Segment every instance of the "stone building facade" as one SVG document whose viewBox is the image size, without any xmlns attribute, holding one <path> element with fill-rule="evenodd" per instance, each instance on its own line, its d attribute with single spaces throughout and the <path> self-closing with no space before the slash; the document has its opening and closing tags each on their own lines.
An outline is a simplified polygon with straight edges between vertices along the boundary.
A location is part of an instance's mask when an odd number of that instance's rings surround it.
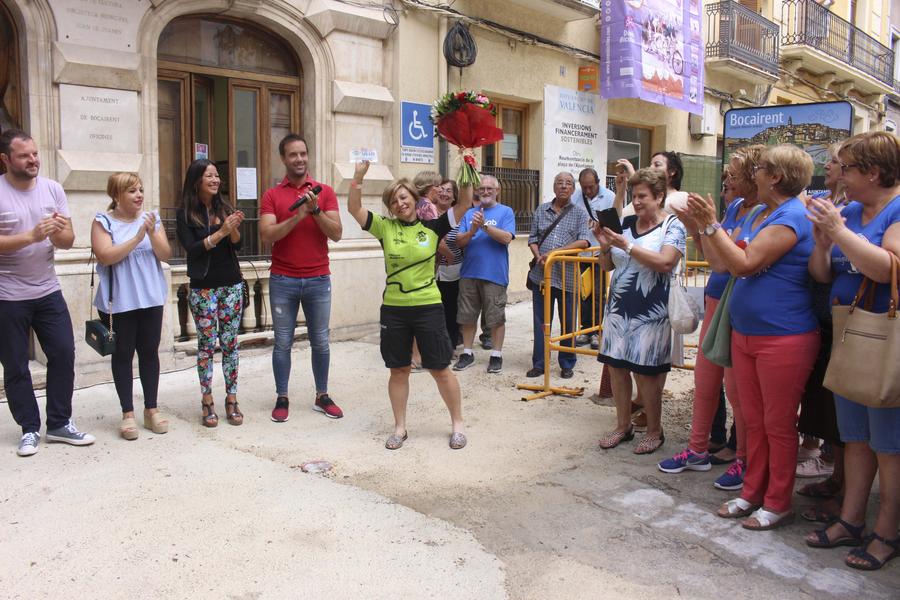
<svg viewBox="0 0 900 600">
<path fill-rule="evenodd" d="M 267 248 L 259 242 L 253 220 L 259 197 L 283 176 L 276 146 L 283 133 L 299 130 L 309 142 L 312 176 L 333 186 L 344 204 L 353 169 L 349 153 L 358 148 L 372 148 L 379 154 L 363 189 L 366 205 L 379 212 L 382 187 L 396 177 L 411 177 L 422 168 L 456 173 L 452 154 L 436 143 L 434 164 L 403 163 L 400 148 L 401 101 L 429 103 L 447 90 L 481 89 L 499 103 L 498 122 L 508 137 L 505 144 L 483 150 L 478 157 L 488 167 L 506 170 L 505 199 L 533 204 L 550 196 L 533 178 L 543 161 L 543 86 L 577 89 L 579 68 L 598 64 L 600 41 L 597 0 L 458 0 L 451 5 L 421 0 L 0 0 L 0 129 L 19 125 L 36 137 L 43 159 L 42 174 L 60 181 L 68 193 L 76 234 L 76 248 L 58 254 L 58 272 L 78 330 L 90 313 L 88 245 L 91 217 L 109 203 L 104 193 L 108 174 L 122 170 L 139 172 L 145 187 L 148 207 L 172 217 L 185 170 L 192 158 L 206 156 L 218 164 L 229 197 L 250 215 L 243 232 L 249 243 L 242 269 L 252 288 L 257 281 L 266 299 Z M 783 6 L 814 1 L 742 2 L 706 3 L 707 77 L 704 118 L 638 100 L 611 100 L 608 104 L 608 164 L 618 157 L 633 157 L 644 166 L 657 149 L 684 152 L 701 175 L 695 184 L 702 192 L 716 189 L 723 112 L 732 106 L 849 98 L 856 108 L 857 131 L 882 126 L 881 98 L 892 89 L 872 75 L 813 47 L 805 36 L 786 50 L 781 37 L 794 18 Z M 336 335 L 351 335 L 376 324 L 383 277 L 381 247 L 344 214 L 344 240 L 330 246 L 333 281 L 332 323 Z M 162 355 L 190 346 L 191 322 L 178 305 L 186 278 L 184 266 L 175 260 L 169 270 L 171 292 Z M 449 67 L 442 53 L 448 29 L 459 20 L 466 24 L 478 48 L 475 63 L 462 69 Z M 246 338 L 266 337 L 267 305 L 253 297 L 245 318 Z M 524 234 L 513 243 L 511 273 L 524 274 L 528 256 Z M 889 0 L 869 0 L 869 13 L 888 17 Z M 100 364 L 81 341 L 76 349 L 80 364 Z M 513 276 L 512 293 L 523 291 L 524 277 Z M 748 25 L 723 30 L 723 21 Z M 887 30 L 877 36 L 888 44 Z M 596 165 L 603 175 L 609 165 Z M 839 2 L 831 10 L 847 8 Z"/>
</svg>

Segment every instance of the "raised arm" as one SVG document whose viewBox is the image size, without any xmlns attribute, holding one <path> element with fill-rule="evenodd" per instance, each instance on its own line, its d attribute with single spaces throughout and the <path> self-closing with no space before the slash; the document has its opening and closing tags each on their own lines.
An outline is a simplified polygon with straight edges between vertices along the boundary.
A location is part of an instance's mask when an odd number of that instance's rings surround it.
<svg viewBox="0 0 900 600">
<path fill-rule="evenodd" d="M 616 188 L 614 204 L 621 220 L 625 204 L 625 200 L 627 195 L 627 183 L 630 178 L 635 172 L 634 166 L 626 159 L 618 159 L 616 163 L 617 167 L 616 182 Z"/>
<path fill-rule="evenodd" d="M 452 208 L 456 222 L 459 223 L 462 219 L 468 209 L 472 207 L 473 201 L 473 185 L 459 186 L 459 197 L 456 205 Z"/>
<path fill-rule="evenodd" d="M 347 208 L 349 213 L 361 227 L 365 227 L 368 217 L 369 211 L 362 206 L 362 194 L 361 187 L 370 164 L 369 161 L 360 161 L 355 167 L 353 179 L 350 185 Z"/>
</svg>

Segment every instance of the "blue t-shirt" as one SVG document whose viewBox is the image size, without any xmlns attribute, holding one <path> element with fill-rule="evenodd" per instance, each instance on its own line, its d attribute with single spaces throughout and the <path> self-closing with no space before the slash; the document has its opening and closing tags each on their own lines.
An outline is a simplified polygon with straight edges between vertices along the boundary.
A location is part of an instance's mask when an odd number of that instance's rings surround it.
<svg viewBox="0 0 900 600">
<path fill-rule="evenodd" d="M 852 202 L 843 209 L 841 214 L 845 218 L 848 229 L 875 245 L 881 246 L 885 231 L 894 223 L 900 221 L 900 195 L 889 202 L 868 224 L 862 225 L 863 204 Z M 838 246 L 834 245 L 831 255 L 831 265 L 835 276 L 831 290 L 831 302 L 846 305 L 850 304 L 855 296 L 864 276 L 856 269 Z M 890 285 L 877 284 L 872 311 L 882 313 L 887 312 L 890 298 Z"/>
<path fill-rule="evenodd" d="M 99 276 L 99 282 L 94 300 L 94 306 L 103 312 L 116 314 L 141 309 L 165 305 L 168 291 L 162 266 L 154 252 L 148 235 L 144 235 L 143 239 L 122 260 L 111 267 L 97 263 L 96 270 Z M 130 222 L 120 221 L 114 218 L 108 213 L 98 213 L 94 218 L 111 237 L 113 245 L 124 243 L 133 238 L 144 225 L 144 212 L 141 212 L 135 220 Z M 112 312 L 109 305 L 110 269 L 113 270 L 113 295 Z M 158 214 L 154 213 L 157 231 L 163 226 Z"/>
<path fill-rule="evenodd" d="M 808 284 L 808 262 L 814 246 L 811 222 L 807 219 L 805 206 L 799 198 L 793 197 L 779 206 L 755 229 L 745 229 L 749 234 L 750 244 L 764 228 L 776 225 L 789 227 L 796 234 L 797 242 L 787 253 L 769 267 L 754 275 L 737 279 L 732 292 L 733 296 L 729 306 L 732 327 L 743 335 L 770 336 L 796 335 L 816 330 L 818 326 L 812 307 L 812 298 Z"/>
<path fill-rule="evenodd" d="M 730 273 L 726 272 L 712 272 L 708 278 L 704 294 L 715 299 L 720 299 L 730 277 Z M 726 209 L 724 218 L 721 224 L 725 232 L 730 236 L 738 224 L 737 215 L 739 209 L 743 202 L 743 198 L 738 198 L 731 203 Z"/>
<path fill-rule="evenodd" d="M 502 286 L 509 286 L 509 256 L 508 245 L 502 244 L 493 239 L 485 230 L 479 229 L 474 234 L 465 248 L 462 266 L 460 274 L 462 278 L 486 280 Z M 484 213 L 484 223 L 511 233 L 515 238 L 515 215 L 510 207 L 501 204 L 497 204 L 492 207 L 483 209 Z M 471 208 L 464 215 L 459 226 L 459 233 L 470 231 L 473 213 L 483 208 Z"/>
</svg>

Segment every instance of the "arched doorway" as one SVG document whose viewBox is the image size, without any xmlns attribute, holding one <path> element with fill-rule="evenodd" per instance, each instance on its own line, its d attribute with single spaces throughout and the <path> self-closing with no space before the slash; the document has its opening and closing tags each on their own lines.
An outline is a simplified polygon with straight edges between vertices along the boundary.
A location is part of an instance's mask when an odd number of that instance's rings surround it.
<svg viewBox="0 0 900 600">
<path fill-rule="evenodd" d="M 160 209 L 164 219 L 173 218 L 187 166 L 196 158 L 207 158 L 216 163 L 223 181 L 222 192 L 245 213 L 243 255 L 249 257 L 261 255 L 257 226 L 258 200 L 264 190 L 283 179 L 284 172 L 277 148 L 279 140 L 289 131 L 300 131 L 301 70 L 294 52 L 273 34 L 248 23 L 206 16 L 189 16 L 173 20 L 161 34 L 158 47 L 158 125 L 159 137 Z"/>
<path fill-rule="evenodd" d="M 19 58 L 19 40 L 15 23 L 3 2 L 0 2 L 0 131 L 11 128 L 19 128 L 23 127 L 20 79 L 21 64 Z"/>
</svg>

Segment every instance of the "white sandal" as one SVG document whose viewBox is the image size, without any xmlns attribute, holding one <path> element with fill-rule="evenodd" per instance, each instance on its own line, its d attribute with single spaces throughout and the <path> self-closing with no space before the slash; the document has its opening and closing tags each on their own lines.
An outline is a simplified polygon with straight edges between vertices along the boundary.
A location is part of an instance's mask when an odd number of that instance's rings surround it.
<svg viewBox="0 0 900 600">
<path fill-rule="evenodd" d="M 722 518 L 741 518 L 749 516 L 755 509 L 754 505 L 742 498 L 738 497 L 727 501 L 727 502 L 720 507 L 716 514 Z"/>
<path fill-rule="evenodd" d="M 794 519 L 794 513 L 791 509 L 780 513 L 770 511 L 764 508 L 759 508 L 750 515 L 748 519 L 741 524 L 746 529 L 756 531 L 763 531 L 775 529 L 783 526 L 792 523 Z M 755 519 L 758 525 L 751 525 L 747 522 L 751 519 Z"/>
</svg>

